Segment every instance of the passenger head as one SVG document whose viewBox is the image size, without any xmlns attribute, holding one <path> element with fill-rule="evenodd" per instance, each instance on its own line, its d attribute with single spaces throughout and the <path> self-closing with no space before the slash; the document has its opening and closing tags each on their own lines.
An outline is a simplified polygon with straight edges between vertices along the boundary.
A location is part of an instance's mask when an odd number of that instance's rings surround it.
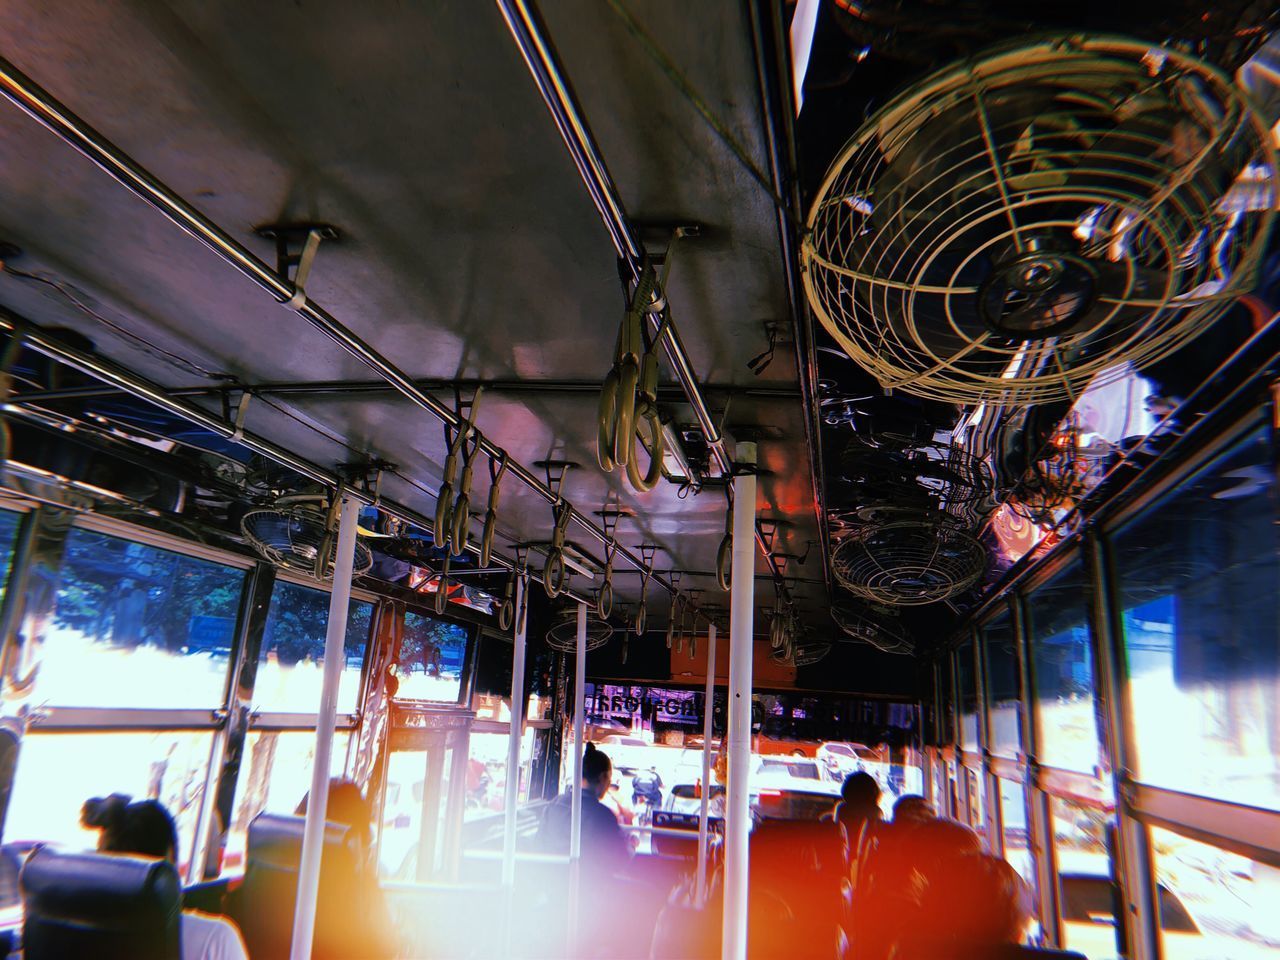
<svg viewBox="0 0 1280 960">
<path fill-rule="evenodd" d="M 1014 868 L 1001 859 L 981 853 L 941 858 L 930 865 L 921 918 L 915 929 L 915 936 L 937 943 L 950 941 L 958 947 L 970 948 L 956 953 L 962 956 L 988 956 L 991 948 L 1020 942 L 1031 918 L 1030 897 L 1025 884 Z M 945 951 L 933 950 L 934 956 Z"/>
<path fill-rule="evenodd" d="M 843 781 L 841 795 L 846 808 L 861 815 L 868 815 L 878 808 L 881 790 L 878 783 L 873 776 L 863 771 L 859 771 L 848 775 Z"/>
<path fill-rule="evenodd" d="M 727 786 L 728 774 L 728 748 L 726 742 L 717 754 L 713 767 L 713 772 L 717 783 Z"/>
<path fill-rule="evenodd" d="M 372 808 L 354 782 L 343 778 L 334 778 L 329 781 L 325 820 L 347 826 L 352 837 L 366 849 L 371 848 L 373 813 Z M 306 815 L 309 795 L 304 796 L 295 811 L 295 815 Z"/>
<path fill-rule="evenodd" d="M 607 754 L 596 748 L 594 744 L 587 742 L 582 762 L 582 776 L 583 786 L 594 794 L 597 799 L 601 799 L 607 792 L 612 782 L 612 764 Z"/>
<path fill-rule="evenodd" d="M 100 852 L 143 856 L 176 861 L 177 835 L 174 821 L 164 806 L 154 800 L 131 802 L 129 795 L 113 794 L 105 798 L 91 798 L 82 807 L 81 821 L 84 827 L 101 829 L 98 847 Z"/>
<path fill-rule="evenodd" d="M 983 842 L 979 834 L 969 826 L 958 821 L 935 817 L 914 822 L 918 829 L 914 832 L 918 842 L 931 851 L 931 856 L 952 858 L 983 855 Z"/>
<path fill-rule="evenodd" d="M 893 807 L 892 818 L 894 823 L 919 823 L 933 820 L 937 817 L 932 806 L 923 796 L 915 795 L 904 795 L 897 800 Z"/>
</svg>

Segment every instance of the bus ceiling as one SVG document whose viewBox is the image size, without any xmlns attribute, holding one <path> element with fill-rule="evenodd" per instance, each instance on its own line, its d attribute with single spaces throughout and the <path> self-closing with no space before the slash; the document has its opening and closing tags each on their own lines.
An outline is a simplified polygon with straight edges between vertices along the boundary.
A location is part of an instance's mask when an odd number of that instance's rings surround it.
<svg viewBox="0 0 1280 960">
<path fill-rule="evenodd" d="M 1023 31 L 1012 19 L 935 31 L 901 22 L 880 35 L 841 2 L 789 26 L 783 3 L 630 6 L 626 3 L 410 5 L 373 17 L 356 5 L 105 7 L 53 15 L 35 5 L 5 11 L 0 83 L 5 196 L 0 206 L 0 322 L 13 348 L 4 353 L 10 489 L 33 501 L 108 511 L 305 567 L 337 533 L 336 486 L 362 501 L 356 573 L 388 595 L 465 600 L 468 614 L 509 630 L 513 567 L 527 567 L 552 596 L 541 623 L 568 631 L 573 600 L 593 605 L 594 677 L 697 683 L 697 638 L 725 614 L 733 511 L 754 515 L 758 672 L 778 685 L 917 698 L 917 658 L 950 637 L 963 618 L 1124 484 L 1137 460 L 1168 441 L 1180 402 L 1219 403 L 1203 389 L 1271 315 L 1247 285 L 1267 247 L 1262 196 L 1275 187 L 1271 118 L 1242 111 L 1241 132 L 1202 177 L 1224 182 L 1214 204 L 1195 208 L 1213 185 L 1170 180 L 1149 202 L 1177 213 L 1178 265 L 1214 286 L 1154 294 L 1160 247 L 1123 203 L 1056 209 L 1035 191 L 1073 188 L 1092 139 L 1069 133 L 1122 101 L 1135 70 L 1151 74 L 1169 144 L 1196 144 L 1206 121 L 1241 107 L 1226 74 L 1265 85 L 1266 71 L 1247 70 L 1270 30 L 1238 30 L 1232 43 L 1168 10 L 1104 24 L 1142 39 L 1033 45 L 984 61 L 994 111 L 930 68 Z M 956 97 L 977 104 L 950 113 L 944 143 L 986 143 L 966 188 L 1001 214 L 998 230 L 965 202 L 919 216 L 955 186 L 917 131 Z M 1080 100 L 1055 100 L 1055 57 L 1108 64 Z M 757 502 L 732 504 L 736 444 L 756 446 Z M 1049 100 L 1081 113 L 1076 127 L 1016 126 Z M 1053 30 L 1093 31 L 1092 8 L 1054 15 Z M 1070 159 L 1023 171 L 1043 143 Z M 787 48 L 806 50 L 803 76 L 793 76 Z M 1190 349 L 1190 316 L 1211 330 Z M 1138 315 L 1163 318 L 1142 338 Z M 1008 80 L 1026 66 L 1042 84 Z M 1219 69 L 1178 52 L 1192 46 Z"/>
</svg>

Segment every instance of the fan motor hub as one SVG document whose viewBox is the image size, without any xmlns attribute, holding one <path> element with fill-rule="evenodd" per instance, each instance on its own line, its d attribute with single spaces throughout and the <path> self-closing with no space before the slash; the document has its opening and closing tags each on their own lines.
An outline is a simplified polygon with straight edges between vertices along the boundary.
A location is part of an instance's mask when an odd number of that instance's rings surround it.
<svg viewBox="0 0 1280 960">
<path fill-rule="evenodd" d="M 1097 274 L 1086 259 L 1068 253 L 1053 251 L 1031 251 L 999 263 L 979 289 L 978 304 L 981 319 L 991 330 L 1010 339 L 1026 341 L 1059 336 L 1075 329 L 1090 312 L 1097 298 Z"/>
</svg>

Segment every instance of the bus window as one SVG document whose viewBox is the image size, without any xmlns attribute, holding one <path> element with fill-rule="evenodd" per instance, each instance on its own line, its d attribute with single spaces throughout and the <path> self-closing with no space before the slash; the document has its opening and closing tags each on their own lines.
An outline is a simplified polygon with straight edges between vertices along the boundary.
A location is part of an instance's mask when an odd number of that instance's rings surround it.
<svg viewBox="0 0 1280 960">
<path fill-rule="evenodd" d="M 981 630 L 984 645 L 989 679 L 989 714 L 991 729 L 989 748 L 994 755 L 1013 759 L 1021 752 L 1021 707 L 1019 699 L 1018 667 L 1014 635 L 1010 615 L 1006 612 Z"/>
<path fill-rule="evenodd" d="M 407 883 L 430 878 L 448 866 L 451 841 L 465 858 L 467 850 L 497 851 L 501 848 L 505 806 L 508 735 L 504 732 L 472 732 L 468 738 L 444 737 L 427 749 L 393 749 L 389 754 L 379 847 L 379 870 L 384 879 Z M 519 804 L 524 805 L 529 799 L 535 730 L 527 728 L 521 742 Z M 447 836 L 454 796 L 462 801 L 462 829 L 459 839 Z M 424 798 L 437 820 L 423 831 Z M 419 860 L 424 839 L 431 847 L 430 863 L 420 867 Z M 454 765 L 454 750 L 468 749 L 465 768 Z M 465 770 L 465 782 L 459 787 L 450 781 L 455 770 Z M 427 784 L 434 784 L 434 794 L 428 795 Z"/>
<path fill-rule="evenodd" d="M 462 625 L 439 619 L 410 610 L 405 615 L 404 634 L 397 666 L 397 699 L 457 703 L 461 695 L 466 650 L 470 629 Z"/>
<path fill-rule="evenodd" d="M 1087 600 L 1082 568 L 1078 558 L 1030 595 L 1029 604 L 1034 656 L 1035 707 L 1038 715 L 1038 759 L 1043 765 L 1092 774 L 1099 773 L 1099 744 L 1097 723 L 1093 700 L 1094 682 L 1091 655 Z"/>
<path fill-rule="evenodd" d="M 1023 784 L 1013 780 L 999 779 L 1004 858 L 1013 866 L 1032 889 L 1037 889 L 1036 876 L 1030 844 L 1027 816 L 1026 793 Z"/>
<path fill-rule="evenodd" d="M 224 871 L 237 872 L 243 870 L 243 857 L 248 826 L 259 813 L 293 814 L 302 798 L 309 792 L 316 745 L 315 730 L 268 731 L 252 730 L 247 737 L 237 785 L 231 823 L 222 864 Z M 334 734 L 330 766 L 330 776 L 342 776 L 345 768 L 350 732 L 338 729 Z"/>
<path fill-rule="evenodd" d="M 23 515 L 17 511 L 0 509 L 0 559 L 0 601 L 2 601 L 8 585 L 9 576 L 11 572 L 14 548 Z"/>
<path fill-rule="evenodd" d="M 39 701 L 52 706 L 115 708 L 214 708 L 223 702 L 245 571 L 233 567 L 82 528 L 74 528 L 67 537 L 52 625 L 44 638 L 36 692 Z"/>
<path fill-rule="evenodd" d="M 1100 809 L 1069 798 L 1050 796 L 1050 812 L 1063 925 L 1063 947 L 1082 953 L 1092 960 L 1110 960 L 1118 955 L 1112 889 L 1112 863 L 1106 840 L 1107 827 L 1115 820 L 1111 815 Z"/>
<path fill-rule="evenodd" d="M 1280 921 L 1274 906 L 1280 902 L 1280 868 L 1243 857 L 1161 828 L 1152 827 L 1151 838 L 1160 895 L 1160 932 L 1164 956 L 1228 956 L 1245 960 L 1273 957 L 1280 948 Z"/>
<path fill-rule="evenodd" d="M 315 713 L 319 708 L 322 682 L 329 599 L 328 592 L 280 580 L 274 586 L 263 639 L 253 697 L 254 709 L 262 712 Z M 351 599 L 344 655 L 345 661 L 339 686 L 337 708 L 339 714 L 356 712 L 359 693 L 361 671 L 372 622 L 373 605 L 369 602 Z"/>
<path fill-rule="evenodd" d="M 1280 728 L 1275 721 L 1275 704 L 1280 695 L 1280 659 L 1276 639 L 1280 629 L 1280 601 L 1275 587 L 1280 576 L 1279 529 L 1273 522 L 1275 486 L 1269 439 L 1259 430 L 1233 446 L 1114 536 L 1114 553 L 1119 577 L 1130 700 L 1133 712 L 1138 779 L 1157 786 L 1270 809 L 1280 809 Z"/>
<path fill-rule="evenodd" d="M 968 791 L 968 799 L 969 823 L 982 839 L 985 847 L 987 839 L 986 823 L 987 819 L 986 800 L 986 779 L 980 769 L 966 766 L 962 768 Z"/>
<path fill-rule="evenodd" d="M 960 706 L 960 721 L 961 749 L 970 752 L 976 752 L 979 748 L 979 737 L 977 683 L 974 661 L 974 650 L 972 642 L 966 641 L 956 651 L 958 698 Z"/>
<path fill-rule="evenodd" d="M 85 800 L 117 792 L 127 794 L 136 800 L 154 798 L 164 805 L 174 817 L 178 828 L 180 869 L 184 869 L 191 854 L 195 828 L 205 784 L 213 736 L 212 732 L 106 732 L 28 733 L 21 744 L 10 805 L 4 830 L 5 845 L 42 841 L 74 849 L 95 848 L 99 833 L 80 827 L 80 809 Z"/>
</svg>

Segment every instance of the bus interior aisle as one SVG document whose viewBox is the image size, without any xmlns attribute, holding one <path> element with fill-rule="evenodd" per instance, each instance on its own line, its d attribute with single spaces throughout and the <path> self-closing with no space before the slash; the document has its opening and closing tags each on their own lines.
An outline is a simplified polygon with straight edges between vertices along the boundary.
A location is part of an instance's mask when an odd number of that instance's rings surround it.
<svg viewBox="0 0 1280 960">
<path fill-rule="evenodd" d="M 1280 7 L 1247 0 L 1032 4 L 969 0 L 480 0 L 468 1 L 10 0 L 0 4 L 0 957 L 177 960 L 672 958 L 864 960 L 1260 960 L 1280 957 L 1280 469 Z"/>
</svg>

